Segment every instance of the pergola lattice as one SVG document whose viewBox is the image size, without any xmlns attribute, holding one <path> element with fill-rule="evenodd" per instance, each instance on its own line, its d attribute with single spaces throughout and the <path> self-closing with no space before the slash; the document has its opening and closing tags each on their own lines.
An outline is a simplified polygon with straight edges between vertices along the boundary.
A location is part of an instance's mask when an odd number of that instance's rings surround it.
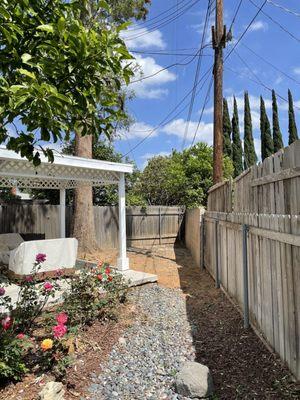
<svg viewBox="0 0 300 400">
<path fill-rule="evenodd" d="M 56 189 L 60 190 L 60 227 L 61 237 L 65 237 L 65 205 L 66 189 L 72 189 L 84 185 L 88 185 L 97 187 L 109 184 L 118 184 L 119 192 L 119 250 L 118 269 L 125 270 L 129 268 L 129 264 L 126 254 L 126 217 L 125 194 L 125 173 L 132 173 L 133 169 L 132 165 L 82 158 L 59 154 L 55 154 L 53 163 L 49 163 L 43 154 L 41 154 L 41 163 L 37 168 L 26 159 L 4 147 L 0 147 L 0 186 L 5 187 Z"/>
</svg>

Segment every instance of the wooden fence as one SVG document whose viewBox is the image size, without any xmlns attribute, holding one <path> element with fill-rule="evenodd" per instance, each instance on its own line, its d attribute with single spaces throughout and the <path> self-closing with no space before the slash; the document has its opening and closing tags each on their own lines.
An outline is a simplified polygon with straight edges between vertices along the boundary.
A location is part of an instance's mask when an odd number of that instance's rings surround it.
<svg viewBox="0 0 300 400">
<path fill-rule="evenodd" d="M 206 212 L 204 216 L 204 234 L 205 240 L 204 265 L 211 274 L 244 311 L 249 300 L 250 321 L 261 331 L 268 342 L 288 364 L 295 376 L 300 380 L 300 216 L 234 213 Z M 247 258 L 246 265 L 243 250 L 243 227 L 244 223 L 248 227 L 246 252 Z"/>
<path fill-rule="evenodd" d="M 127 207 L 127 237 L 129 246 L 149 246 L 159 244 L 173 244 L 177 239 L 181 239 L 184 213 L 184 209 L 179 207 L 164 207 L 152 206 L 147 208 L 137 207 Z M 45 205 L 6 205 L 0 207 L 0 233 L 17 232 L 25 234 L 39 234 L 44 235 L 46 239 L 59 238 L 59 206 Z M 96 230 L 96 238 L 100 248 L 116 248 L 118 245 L 118 207 L 94 207 L 95 222 Z M 66 213 L 66 230 L 67 236 L 69 236 L 72 216 L 72 208 L 67 206 Z"/>
<path fill-rule="evenodd" d="M 208 198 L 208 210 L 204 215 L 204 242 L 203 264 L 215 279 L 244 312 L 245 323 L 249 320 L 262 334 L 268 342 L 288 365 L 296 377 L 300 380 L 300 139 L 293 144 L 246 171 L 234 180 L 225 182 L 211 188 Z"/>
<path fill-rule="evenodd" d="M 281 150 L 272 156 L 264 160 L 264 162 L 249 169 L 232 181 L 228 181 L 214 186 L 210 189 L 208 199 L 208 211 L 232 212 L 230 211 L 239 212 L 266 214 L 299 215 L 300 211 L 300 140 L 298 140 L 291 145 Z"/>
</svg>

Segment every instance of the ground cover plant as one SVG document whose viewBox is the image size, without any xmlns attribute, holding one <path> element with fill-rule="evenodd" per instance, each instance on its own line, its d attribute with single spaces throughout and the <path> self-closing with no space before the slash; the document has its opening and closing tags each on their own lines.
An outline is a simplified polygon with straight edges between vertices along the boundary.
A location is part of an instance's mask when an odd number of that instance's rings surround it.
<svg viewBox="0 0 300 400">
<path fill-rule="evenodd" d="M 63 277 L 63 270 L 57 270 L 55 278 L 40 281 L 41 267 L 47 256 L 44 254 L 38 254 L 33 265 L 32 273 L 18 282 L 20 289 L 16 302 L 8 295 L 6 286 L 0 286 L 0 321 L 0 382 L 18 381 L 27 373 L 35 373 L 40 374 L 49 370 L 58 379 L 62 379 L 74 359 L 76 336 L 87 327 L 100 320 L 115 318 L 115 311 L 118 304 L 125 299 L 127 287 L 121 275 L 117 274 L 107 263 L 100 262 L 97 266 L 86 266 L 76 272 L 71 278 Z M 63 302 L 59 305 L 49 305 L 49 300 L 56 298 L 67 285 L 67 289 L 63 293 Z"/>
</svg>

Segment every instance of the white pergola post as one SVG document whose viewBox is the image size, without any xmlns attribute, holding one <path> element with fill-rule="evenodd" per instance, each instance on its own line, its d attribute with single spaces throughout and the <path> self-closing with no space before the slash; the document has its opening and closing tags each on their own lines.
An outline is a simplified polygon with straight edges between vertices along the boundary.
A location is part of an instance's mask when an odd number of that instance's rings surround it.
<svg viewBox="0 0 300 400">
<path fill-rule="evenodd" d="M 66 198 L 66 190 L 64 189 L 60 189 L 60 209 L 59 207 L 60 213 L 60 238 L 65 238 L 66 236 L 65 217 Z"/>
<path fill-rule="evenodd" d="M 126 250 L 126 213 L 125 190 L 125 175 L 122 171 L 120 174 L 118 186 L 119 202 L 119 257 L 117 261 L 117 268 L 122 271 L 129 269 L 129 261 L 127 257 Z"/>
</svg>

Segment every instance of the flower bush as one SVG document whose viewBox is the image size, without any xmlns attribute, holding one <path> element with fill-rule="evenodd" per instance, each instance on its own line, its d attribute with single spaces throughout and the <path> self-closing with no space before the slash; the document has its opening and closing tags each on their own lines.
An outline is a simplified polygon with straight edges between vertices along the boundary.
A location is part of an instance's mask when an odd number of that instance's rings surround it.
<svg viewBox="0 0 300 400">
<path fill-rule="evenodd" d="M 39 281 L 41 268 L 46 259 L 46 254 L 37 254 L 31 274 L 19 281 L 19 294 L 15 305 L 4 287 L 0 287 L 0 310 L 4 310 L 0 316 L 0 380 L 6 379 L 20 380 L 23 374 L 35 367 L 40 371 L 51 369 L 57 378 L 61 378 L 72 361 L 72 357 L 69 353 L 70 341 L 72 342 L 74 333 L 97 319 L 107 317 L 114 317 L 116 305 L 125 299 L 127 288 L 121 275 L 116 273 L 105 263 L 101 263 L 95 268 L 84 267 L 67 280 L 69 288 L 63 295 L 64 302 L 59 306 L 47 308 L 49 299 L 54 298 L 61 286 L 61 282 L 66 279 L 62 270 L 56 270 L 56 279 L 49 279 L 44 282 Z"/>
</svg>

